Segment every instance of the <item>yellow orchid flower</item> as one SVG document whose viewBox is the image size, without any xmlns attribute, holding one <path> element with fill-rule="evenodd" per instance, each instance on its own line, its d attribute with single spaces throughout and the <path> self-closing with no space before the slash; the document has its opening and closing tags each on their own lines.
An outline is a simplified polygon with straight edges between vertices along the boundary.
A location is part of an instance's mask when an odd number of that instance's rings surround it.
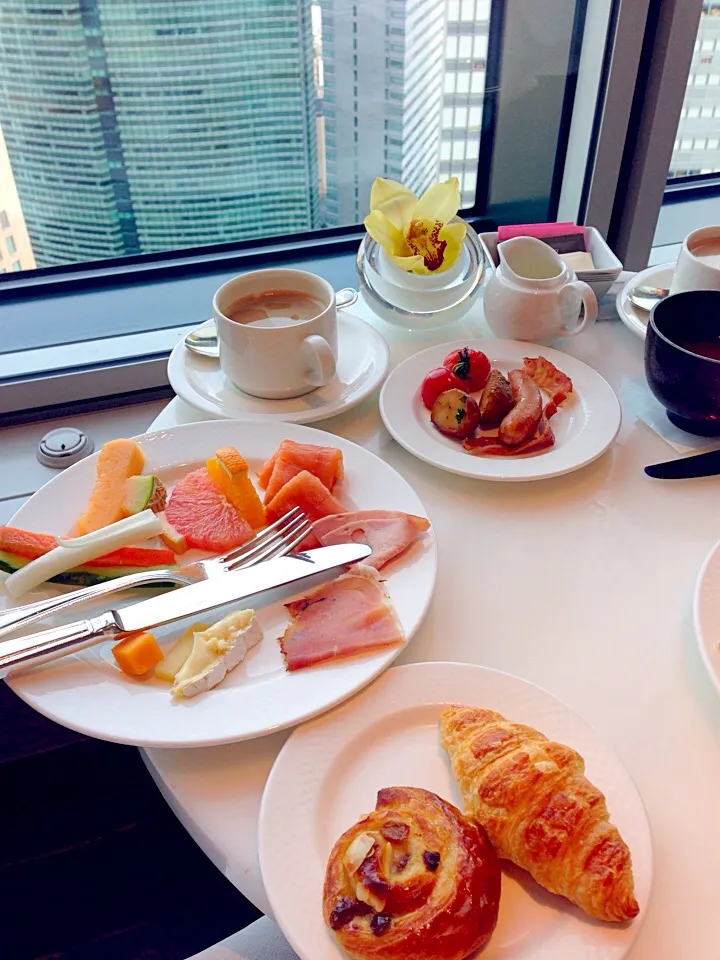
<svg viewBox="0 0 720 960">
<path fill-rule="evenodd" d="M 377 178 L 372 186 L 370 201 L 371 212 L 363 222 L 371 237 L 381 244 L 392 261 L 401 269 L 418 274 L 440 273 L 454 264 L 462 248 L 466 233 L 466 225 L 462 222 L 449 222 L 456 216 L 460 203 L 459 181 L 455 176 L 445 181 L 433 184 L 419 198 L 410 190 L 394 180 Z"/>
</svg>

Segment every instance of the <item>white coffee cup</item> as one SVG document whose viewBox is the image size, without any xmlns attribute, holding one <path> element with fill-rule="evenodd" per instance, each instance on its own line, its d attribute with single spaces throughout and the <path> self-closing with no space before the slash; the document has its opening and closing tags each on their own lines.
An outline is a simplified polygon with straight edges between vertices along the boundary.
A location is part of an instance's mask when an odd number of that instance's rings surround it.
<svg viewBox="0 0 720 960">
<path fill-rule="evenodd" d="M 694 230 L 684 239 L 670 287 L 670 294 L 703 289 L 720 289 L 720 225 L 713 225 Z"/>
<path fill-rule="evenodd" d="M 213 298 L 213 310 L 217 326 L 221 368 L 229 380 L 245 393 L 261 398 L 280 399 L 301 396 L 329 383 L 335 377 L 338 348 L 336 302 L 333 287 L 323 278 L 301 270 L 280 268 L 273 268 L 245 273 L 233 278 L 220 287 Z M 264 327 L 232 321 L 226 314 L 242 298 L 274 290 L 283 291 L 291 290 L 310 295 L 322 304 L 322 311 L 310 320 L 290 321 L 284 326 Z"/>
</svg>

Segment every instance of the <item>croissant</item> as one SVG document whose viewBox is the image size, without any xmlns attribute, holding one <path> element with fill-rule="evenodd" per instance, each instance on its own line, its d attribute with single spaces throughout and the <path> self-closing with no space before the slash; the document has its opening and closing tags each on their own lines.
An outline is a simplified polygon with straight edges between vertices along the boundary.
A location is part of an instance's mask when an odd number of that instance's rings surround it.
<svg viewBox="0 0 720 960">
<path fill-rule="evenodd" d="M 498 859 L 482 827 L 462 815 L 459 810 L 430 791 L 410 787 L 390 787 L 378 791 L 376 809 L 348 829 L 337 841 L 328 860 L 323 895 L 324 918 L 341 948 L 358 960 L 462 960 L 489 940 L 497 920 L 500 892 L 500 872 Z"/>
<path fill-rule="evenodd" d="M 482 823 L 500 856 L 524 868 L 545 888 L 574 902 L 593 917 L 608 921 L 626 921 L 636 916 L 640 910 L 635 898 L 630 852 L 615 826 L 611 824 L 603 794 L 584 776 L 584 760 L 575 750 L 550 740 L 531 727 L 513 723 L 491 710 L 454 706 L 444 709 L 440 723 L 441 742 L 448 754 L 464 798 L 466 812 Z"/>
</svg>

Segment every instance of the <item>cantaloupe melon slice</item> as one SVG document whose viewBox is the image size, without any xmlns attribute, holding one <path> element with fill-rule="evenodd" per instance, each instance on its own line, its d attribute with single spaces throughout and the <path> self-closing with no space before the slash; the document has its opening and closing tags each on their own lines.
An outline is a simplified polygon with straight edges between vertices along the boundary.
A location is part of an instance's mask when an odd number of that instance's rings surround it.
<svg viewBox="0 0 720 960">
<path fill-rule="evenodd" d="M 163 653 L 153 634 L 149 632 L 130 634 L 111 647 L 114 658 L 121 670 L 129 676 L 138 677 L 145 674 L 163 659 Z"/>
<path fill-rule="evenodd" d="M 123 507 L 126 480 L 141 473 L 143 469 L 145 458 L 140 445 L 134 440 L 122 438 L 107 442 L 103 446 L 98 456 L 96 482 L 87 505 L 77 522 L 77 531 L 80 536 L 94 531 L 123 518 L 125 514 Z"/>
</svg>

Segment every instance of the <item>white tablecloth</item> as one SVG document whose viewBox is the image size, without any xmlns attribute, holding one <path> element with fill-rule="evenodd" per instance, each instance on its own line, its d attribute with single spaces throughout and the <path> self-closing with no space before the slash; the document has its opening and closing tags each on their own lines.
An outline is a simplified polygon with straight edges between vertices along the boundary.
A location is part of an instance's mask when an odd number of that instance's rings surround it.
<svg viewBox="0 0 720 960">
<path fill-rule="evenodd" d="M 670 482 L 651 481 L 643 475 L 643 465 L 676 456 L 669 446 L 634 416 L 644 401 L 643 344 L 618 322 L 604 322 L 560 347 L 596 368 L 615 387 L 623 408 L 623 426 L 615 446 L 594 464 L 566 477 L 526 484 L 491 483 L 453 476 L 415 459 L 390 439 L 380 420 L 375 396 L 356 409 L 317 426 L 354 440 L 381 456 L 411 482 L 427 508 L 438 538 L 440 565 L 435 598 L 425 621 L 399 661 L 450 660 L 476 662 L 520 675 L 556 694 L 597 727 L 627 765 L 647 805 L 655 846 L 654 892 L 631 960 L 711 960 L 720 956 L 715 922 L 720 861 L 720 703 L 700 661 L 692 628 L 691 605 L 694 584 L 703 559 L 720 534 L 720 478 Z M 254 741 L 202 750 L 147 750 L 146 761 L 166 799 L 207 855 L 250 900 L 269 913 L 258 862 L 256 832 L 261 793 L 270 768 L 287 732 Z M 374 321 L 389 341 L 393 364 L 431 343 L 487 333 L 478 316 L 428 336 L 411 335 Z M 176 399 L 154 424 L 163 427 L 202 418 Z M 508 586 L 508 569 L 520 576 L 520 586 Z"/>
</svg>

